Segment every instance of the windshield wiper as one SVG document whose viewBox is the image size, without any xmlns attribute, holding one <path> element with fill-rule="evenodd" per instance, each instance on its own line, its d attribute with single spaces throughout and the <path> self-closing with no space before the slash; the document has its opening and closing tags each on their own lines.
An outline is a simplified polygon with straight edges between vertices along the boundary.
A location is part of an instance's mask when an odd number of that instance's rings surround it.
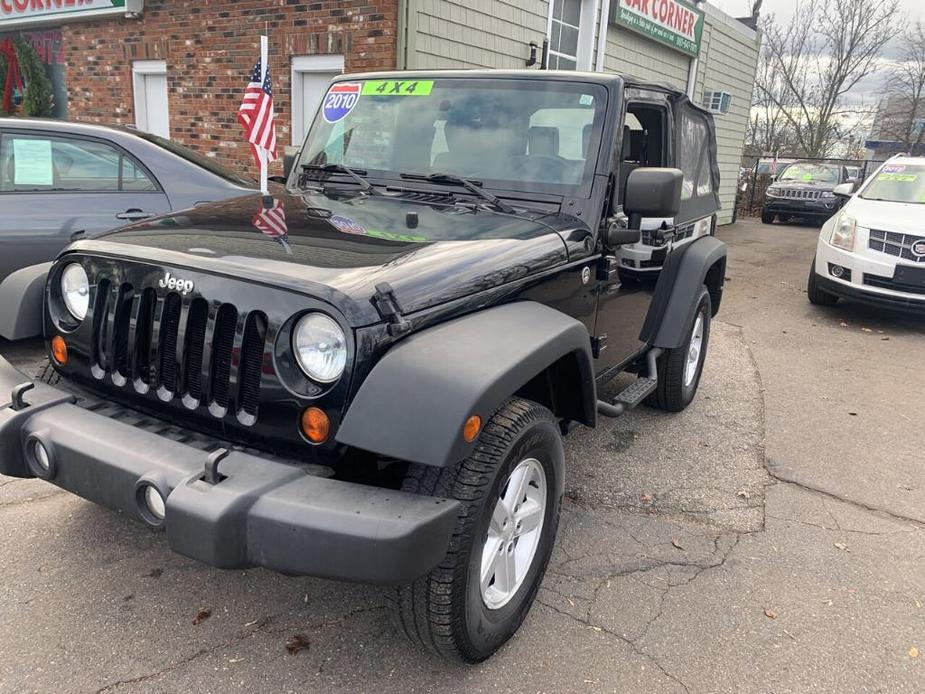
<svg viewBox="0 0 925 694">
<path fill-rule="evenodd" d="M 470 192 L 488 202 L 496 211 L 508 214 L 515 214 L 516 210 L 495 196 L 482 189 L 480 181 L 466 178 L 453 174 L 438 172 L 429 174 L 409 173 L 400 173 L 402 179 L 421 180 L 439 184 L 460 185 Z"/>
<path fill-rule="evenodd" d="M 301 164 L 303 170 L 330 172 L 342 173 L 347 175 L 360 185 L 363 191 L 371 195 L 382 195 L 370 182 L 362 177 L 367 174 L 365 170 L 353 169 L 345 165 L 336 163 L 330 163 L 326 164 Z"/>
</svg>

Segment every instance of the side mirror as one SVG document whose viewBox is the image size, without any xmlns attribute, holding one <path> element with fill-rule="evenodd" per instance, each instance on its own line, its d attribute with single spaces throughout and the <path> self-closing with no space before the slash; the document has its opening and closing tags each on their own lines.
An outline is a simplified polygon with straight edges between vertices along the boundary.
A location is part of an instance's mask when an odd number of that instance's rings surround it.
<svg viewBox="0 0 925 694">
<path fill-rule="evenodd" d="M 856 183 L 849 182 L 835 186 L 832 191 L 835 196 L 842 198 L 850 198 L 855 190 Z"/>
<path fill-rule="evenodd" d="M 283 161 L 284 177 L 288 180 L 295 161 L 296 155 L 294 154 L 284 154 Z"/>
<path fill-rule="evenodd" d="M 645 167 L 632 170 L 627 179 L 625 197 L 623 204 L 624 211 L 629 217 L 629 228 L 640 229 L 642 217 L 671 218 L 677 216 L 680 206 L 683 176 L 681 170 L 673 168 L 664 168 Z"/>
</svg>

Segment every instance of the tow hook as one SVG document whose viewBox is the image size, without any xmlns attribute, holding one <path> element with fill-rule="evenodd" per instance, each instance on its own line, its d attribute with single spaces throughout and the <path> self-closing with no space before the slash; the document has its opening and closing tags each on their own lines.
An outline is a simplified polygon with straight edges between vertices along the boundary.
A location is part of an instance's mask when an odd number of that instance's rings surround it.
<svg viewBox="0 0 925 694">
<path fill-rule="evenodd" d="M 220 462 L 229 455 L 229 451 L 224 448 L 219 448 L 211 453 L 208 457 L 205 464 L 204 469 L 203 481 L 211 485 L 216 485 L 227 477 L 218 472 L 218 467 Z"/>
<path fill-rule="evenodd" d="M 11 392 L 11 409 L 15 411 L 21 411 L 30 405 L 23 400 L 24 394 L 35 387 L 35 382 L 24 382 L 14 387 Z"/>
</svg>

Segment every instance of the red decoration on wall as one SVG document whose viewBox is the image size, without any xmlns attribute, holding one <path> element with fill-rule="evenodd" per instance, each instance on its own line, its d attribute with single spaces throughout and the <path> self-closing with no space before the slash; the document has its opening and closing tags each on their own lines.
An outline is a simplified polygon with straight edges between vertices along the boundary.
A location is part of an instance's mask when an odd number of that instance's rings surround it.
<svg viewBox="0 0 925 694">
<path fill-rule="evenodd" d="M 0 42 L 0 54 L 6 58 L 7 70 L 5 84 L 3 88 L 2 105 L 4 112 L 9 113 L 12 111 L 12 101 L 14 88 L 23 91 L 23 81 L 16 54 L 13 39 L 8 38 Z"/>
</svg>

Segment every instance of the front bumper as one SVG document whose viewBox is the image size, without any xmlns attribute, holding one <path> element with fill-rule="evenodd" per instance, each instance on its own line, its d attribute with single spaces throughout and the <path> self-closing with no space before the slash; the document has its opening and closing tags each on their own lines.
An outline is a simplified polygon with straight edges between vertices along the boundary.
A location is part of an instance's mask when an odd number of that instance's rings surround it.
<svg viewBox="0 0 925 694">
<path fill-rule="evenodd" d="M 233 449 L 219 462 L 220 481 L 208 483 L 204 471 L 209 452 L 79 407 L 74 395 L 39 382 L 18 397 L 11 394 L 18 385 L 31 382 L 0 356 L 0 474 L 21 477 L 40 476 L 71 493 L 154 525 L 156 520 L 143 507 L 143 485 L 153 485 L 166 499 L 165 527 L 168 544 L 176 552 L 219 568 L 233 569 L 260 566 L 283 573 L 380 584 L 405 584 L 426 573 L 443 560 L 459 508 L 459 502 L 329 479 L 310 472 L 319 468 L 276 460 Z M 36 440 L 49 452 L 51 464 L 47 474 L 37 465 L 31 452 Z"/>
<path fill-rule="evenodd" d="M 887 281 L 894 276 L 896 263 L 892 260 L 871 258 L 861 253 L 847 251 L 832 246 L 821 239 L 817 242 L 816 259 L 813 269 L 818 287 L 829 294 L 855 302 L 886 308 L 908 312 L 925 314 L 925 294 L 915 294 L 878 287 L 865 284 L 865 277 L 876 277 Z M 837 265 L 850 271 L 851 275 L 850 279 L 832 277 L 829 270 L 830 265 Z M 858 244 L 866 244 L 866 235 L 858 238 Z"/>
<path fill-rule="evenodd" d="M 838 199 L 833 200 L 778 198 L 766 197 L 763 206 L 764 213 L 771 214 L 788 214 L 794 216 L 830 217 L 840 209 L 840 203 Z"/>
</svg>

